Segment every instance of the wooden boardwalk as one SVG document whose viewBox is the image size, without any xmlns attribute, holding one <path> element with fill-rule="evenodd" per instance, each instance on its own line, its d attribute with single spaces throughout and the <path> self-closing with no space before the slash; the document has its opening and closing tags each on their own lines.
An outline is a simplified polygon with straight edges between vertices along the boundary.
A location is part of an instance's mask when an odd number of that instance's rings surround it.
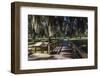
<svg viewBox="0 0 100 76">
<path fill-rule="evenodd" d="M 70 46 L 65 46 L 61 45 L 63 46 L 59 45 L 61 46 L 57 46 L 52 50 L 51 50 L 50 54 L 46 53 L 42 54 L 44 53 L 39 53 L 37 54 L 35 53 L 30 56 L 28 60 L 47 60 L 60 59 L 72 59 L 83 58 L 87 58 L 87 54 L 82 52 L 81 51 L 78 46 L 77 47 L 74 43 L 70 42 L 69 44 L 72 46 L 68 47 Z"/>
</svg>

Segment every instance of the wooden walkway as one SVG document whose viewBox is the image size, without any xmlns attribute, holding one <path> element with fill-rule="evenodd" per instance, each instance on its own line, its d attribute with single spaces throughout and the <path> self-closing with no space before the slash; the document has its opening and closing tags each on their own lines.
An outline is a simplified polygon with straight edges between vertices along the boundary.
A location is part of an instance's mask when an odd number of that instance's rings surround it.
<svg viewBox="0 0 100 76">
<path fill-rule="evenodd" d="M 86 58 L 86 56 L 87 58 L 86 53 L 81 52 L 78 46 L 77 47 L 74 43 L 70 42 L 71 46 L 72 45 L 70 49 L 67 45 L 67 48 L 65 49 L 63 49 L 63 46 L 57 46 L 52 52 L 55 54 L 60 54 L 58 55 L 63 54 L 67 57 L 76 58 Z"/>
<path fill-rule="evenodd" d="M 82 52 L 81 51 L 78 46 L 71 42 L 69 44 L 72 46 L 68 47 L 70 46 L 65 46 L 61 45 L 63 46 L 59 45 L 61 46 L 57 46 L 52 50 L 51 50 L 50 54 L 46 53 L 48 54 L 42 54 L 43 53 L 37 54 L 34 53 L 33 56 L 32 54 L 30 58 L 29 56 L 29 60 L 43 60 L 56 59 L 72 59 L 83 58 L 87 58 L 87 54 Z M 48 56 L 49 55 L 49 57 L 45 57 Z M 42 55 L 43 57 L 40 56 Z"/>
</svg>

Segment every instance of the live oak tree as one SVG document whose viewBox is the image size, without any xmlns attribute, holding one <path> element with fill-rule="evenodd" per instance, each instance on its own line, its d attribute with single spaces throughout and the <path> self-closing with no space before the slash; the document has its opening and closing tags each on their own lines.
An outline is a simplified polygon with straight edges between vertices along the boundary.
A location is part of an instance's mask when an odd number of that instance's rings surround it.
<svg viewBox="0 0 100 76">
<path fill-rule="evenodd" d="M 42 16 L 36 15 L 29 15 L 28 18 L 28 30 L 29 38 L 30 36 L 33 40 L 39 38 L 47 38 L 56 37 L 54 38 L 59 37 L 59 38 L 62 37 L 70 37 L 68 38 L 75 37 L 81 37 L 79 38 L 83 37 L 87 37 L 88 31 L 87 33 L 88 25 L 88 19 L 85 17 L 76 17 L 60 16 L 44 16 L 40 15 Z"/>
</svg>

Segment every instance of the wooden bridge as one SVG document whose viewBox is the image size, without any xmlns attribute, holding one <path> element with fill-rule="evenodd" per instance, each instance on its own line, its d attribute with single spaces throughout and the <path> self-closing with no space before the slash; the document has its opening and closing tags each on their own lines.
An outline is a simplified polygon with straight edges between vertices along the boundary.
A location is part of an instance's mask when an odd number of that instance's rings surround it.
<svg viewBox="0 0 100 76">
<path fill-rule="evenodd" d="M 66 49 L 63 49 L 63 44 L 61 47 L 61 45 L 56 47 L 53 51 L 52 49 L 52 53 L 57 54 L 62 54 L 62 53 L 66 56 L 64 57 L 75 58 L 86 58 L 86 54 L 85 56 L 83 52 L 81 52 L 81 50 L 78 46 L 71 42 L 70 41 L 69 46 L 68 45 Z"/>
<path fill-rule="evenodd" d="M 47 54 L 43 52 L 42 51 L 44 51 L 43 48 L 41 48 L 42 50 L 40 51 L 42 52 L 37 54 L 36 50 L 34 54 L 32 55 L 34 56 L 30 56 L 32 57 L 28 59 L 34 60 L 38 60 L 41 59 L 39 60 L 52 59 L 72 59 L 83 58 L 87 58 L 87 55 L 85 54 L 81 51 L 83 49 L 81 49 L 76 45 L 72 42 L 68 42 L 70 43 L 67 43 L 67 45 L 64 45 L 60 44 L 62 45 L 57 45 L 51 50 L 49 50 L 49 52 L 47 52 Z M 49 48 L 46 47 L 46 50 L 48 51 L 47 49 Z M 51 45 L 50 44 L 50 46 L 51 46 Z M 53 44 L 53 46 L 54 46 L 54 45 Z"/>
</svg>

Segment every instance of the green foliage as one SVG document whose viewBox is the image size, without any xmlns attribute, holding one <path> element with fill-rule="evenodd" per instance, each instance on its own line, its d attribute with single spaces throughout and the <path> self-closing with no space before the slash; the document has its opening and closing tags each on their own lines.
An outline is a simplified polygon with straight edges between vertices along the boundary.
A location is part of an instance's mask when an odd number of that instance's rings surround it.
<svg viewBox="0 0 100 76">
<path fill-rule="evenodd" d="M 87 31 L 88 27 L 88 21 L 86 17 L 75 17 L 59 16 L 42 16 L 34 15 L 36 16 L 32 15 L 29 15 L 28 18 L 28 37 L 33 39 L 34 40 L 39 40 L 36 38 L 39 38 L 43 40 L 44 38 L 44 40 L 50 37 L 51 38 L 57 38 L 55 39 L 63 37 L 65 38 L 68 37 L 66 38 L 81 37 L 79 38 L 83 37 L 87 37 L 88 33 Z"/>
</svg>

